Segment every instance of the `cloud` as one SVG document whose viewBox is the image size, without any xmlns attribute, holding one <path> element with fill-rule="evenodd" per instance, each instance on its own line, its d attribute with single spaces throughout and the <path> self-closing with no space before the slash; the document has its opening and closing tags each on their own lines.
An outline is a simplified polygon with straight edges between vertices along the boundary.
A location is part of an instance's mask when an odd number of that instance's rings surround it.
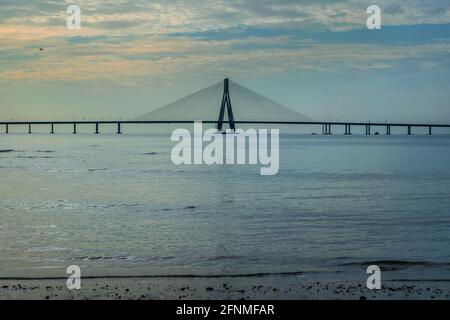
<svg viewBox="0 0 450 320">
<path fill-rule="evenodd" d="M 341 70 L 361 71 L 372 69 L 386 69 L 395 67 L 399 64 L 409 63 L 412 65 L 432 67 L 428 62 L 433 59 L 433 65 L 449 64 L 450 43 L 436 43 L 432 44 L 387 46 L 376 44 L 325 44 L 312 41 L 303 43 L 302 49 L 276 48 L 281 43 L 287 42 L 285 38 L 251 38 L 238 40 L 216 41 L 193 40 L 189 38 L 168 39 L 158 38 L 155 45 L 139 39 L 120 48 L 120 54 L 114 54 L 119 45 L 106 43 L 98 50 L 94 50 L 90 42 L 82 42 L 71 55 L 64 54 L 68 48 L 54 52 L 50 51 L 47 56 L 41 56 L 29 61 L 19 61 L 18 65 L 0 71 L 0 78 L 15 80 L 40 81 L 57 81 L 105 80 L 119 82 L 145 82 L 148 78 L 164 76 L 176 77 L 180 74 L 200 74 L 204 72 L 223 74 L 245 75 L 246 74 L 259 75 L 306 70 L 334 72 Z M 247 50 L 233 50 L 233 48 L 247 46 Z M 263 44 L 265 48 L 259 48 Z"/>
<path fill-rule="evenodd" d="M 0 16 L 0 60 L 10 62 L 0 67 L 0 79 L 28 81 L 49 81 L 99 79 L 111 81 L 139 81 L 156 76 L 174 75 L 185 72 L 249 73 L 253 74 L 302 70 L 334 71 L 343 68 L 359 70 L 391 68 L 405 60 L 413 60 L 428 68 L 434 67 L 426 61 L 438 56 L 437 65 L 449 62 L 442 56 L 448 53 L 448 34 L 450 19 L 450 2 L 443 0 L 436 0 L 431 4 L 424 0 L 406 0 L 400 3 L 392 0 L 379 0 L 383 13 L 383 30 L 377 33 L 365 31 L 366 7 L 374 1 L 340 0 L 276 0 L 175 0 L 171 1 L 79 0 L 82 11 L 82 30 L 65 29 L 65 8 L 69 2 L 35 0 L 25 1 L 3 0 Z M 47 48 L 44 54 L 37 53 L 38 46 Z M 418 26 L 423 23 L 440 25 Z"/>
<path fill-rule="evenodd" d="M 86 27 L 103 30 L 120 29 L 125 33 L 130 29 L 138 33 L 166 34 L 176 32 L 190 32 L 234 28 L 238 26 L 258 27 L 269 26 L 291 28 L 300 28 L 304 30 L 340 30 L 359 29 L 365 26 L 366 8 L 374 2 L 370 0 L 250 0 L 173 0 L 169 2 L 160 0 L 153 1 L 137 0 L 133 1 L 93 0 L 80 0 L 76 3 L 81 6 L 83 21 Z M 379 0 L 375 2 L 381 6 L 383 14 L 383 22 L 387 25 L 397 25 L 431 23 L 450 23 L 450 3 L 446 0 L 427 1 L 423 0 L 405 0 L 401 2 L 393 0 Z M 0 21 L 6 23 L 40 24 L 58 19 L 64 21 L 66 3 L 39 0 L 23 1 L 9 1 L 3 0 Z"/>
</svg>

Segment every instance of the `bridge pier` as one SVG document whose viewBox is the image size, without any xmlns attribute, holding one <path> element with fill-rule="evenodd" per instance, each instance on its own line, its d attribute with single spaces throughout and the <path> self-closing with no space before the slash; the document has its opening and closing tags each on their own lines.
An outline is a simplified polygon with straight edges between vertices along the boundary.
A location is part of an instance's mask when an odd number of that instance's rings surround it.
<svg viewBox="0 0 450 320">
<path fill-rule="evenodd" d="M 347 135 L 351 135 L 351 125 L 347 124 L 345 126 L 345 134 Z"/>
<path fill-rule="evenodd" d="M 328 135 L 332 134 L 331 133 L 331 124 L 323 124 L 323 134 Z"/>
<path fill-rule="evenodd" d="M 408 125 L 408 133 L 406 134 L 411 135 L 411 127 L 412 126 Z"/>
<path fill-rule="evenodd" d="M 95 134 L 99 134 L 99 123 L 96 123 L 95 126 Z"/>
<path fill-rule="evenodd" d="M 429 130 L 428 134 L 431 135 L 432 135 L 432 126 L 429 126 Z"/>
<path fill-rule="evenodd" d="M 386 135 L 391 135 L 391 127 L 392 126 L 388 125 L 386 127 Z"/>
<path fill-rule="evenodd" d="M 9 134 L 9 126 L 10 125 L 6 124 L 5 131 L 6 134 Z"/>
<path fill-rule="evenodd" d="M 371 134 L 371 129 L 370 125 L 366 125 L 366 133 L 364 134 L 369 135 Z"/>
<path fill-rule="evenodd" d="M 121 129 L 121 123 L 120 122 L 116 125 L 118 125 L 117 130 L 117 134 L 122 134 Z"/>
<path fill-rule="evenodd" d="M 55 133 L 54 130 L 54 125 L 52 122 L 51 127 L 51 132 L 49 133 L 54 134 Z"/>
<path fill-rule="evenodd" d="M 31 124 L 28 124 L 28 134 L 31 134 L 32 133 L 31 128 Z"/>
<path fill-rule="evenodd" d="M 77 134 L 77 128 L 76 123 L 73 123 L 73 134 Z"/>
</svg>

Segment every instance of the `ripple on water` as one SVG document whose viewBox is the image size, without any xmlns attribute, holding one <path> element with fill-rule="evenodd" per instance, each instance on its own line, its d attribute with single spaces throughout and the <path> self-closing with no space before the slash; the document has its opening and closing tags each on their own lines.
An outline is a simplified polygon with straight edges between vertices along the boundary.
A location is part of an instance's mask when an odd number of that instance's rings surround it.
<svg viewBox="0 0 450 320">
<path fill-rule="evenodd" d="M 42 247 L 32 247 L 27 249 L 26 252 L 45 252 L 62 251 L 67 250 L 67 248 L 55 246 L 44 246 Z"/>
</svg>

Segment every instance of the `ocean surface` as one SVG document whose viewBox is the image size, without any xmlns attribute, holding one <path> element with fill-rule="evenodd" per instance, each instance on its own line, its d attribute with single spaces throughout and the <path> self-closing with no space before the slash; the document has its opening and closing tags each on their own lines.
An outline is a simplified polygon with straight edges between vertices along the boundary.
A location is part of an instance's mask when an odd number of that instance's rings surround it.
<svg viewBox="0 0 450 320">
<path fill-rule="evenodd" d="M 80 265 L 83 275 L 101 276 L 204 275 L 253 275 L 259 273 L 309 276 L 339 280 L 367 278 L 366 267 L 372 264 L 380 265 L 390 279 L 450 279 L 450 135 L 342 136 L 282 135 L 280 142 L 280 170 L 277 176 L 259 176 L 259 166 L 249 165 L 208 166 L 204 165 L 178 166 L 171 163 L 170 154 L 173 144 L 169 135 L 145 134 L 114 135 L 70 134 L 0 134 L 0 277 L 66 277 L 67 265 Z"/>
</svg>

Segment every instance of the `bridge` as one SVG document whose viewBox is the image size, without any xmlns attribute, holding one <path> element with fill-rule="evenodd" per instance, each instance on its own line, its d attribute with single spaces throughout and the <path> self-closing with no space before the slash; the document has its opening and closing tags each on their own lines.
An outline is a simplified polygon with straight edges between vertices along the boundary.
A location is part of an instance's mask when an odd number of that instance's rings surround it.
<svg viewBox="0 0 450 320">
<path fill-rule="evenodd" d="M 218 94 L 222 94 L 222 100 L 217 120 L 201 120 L 206 124 L 215 124 L 218 131 L 222 131 L 224 124 L 228 124 L 231 130 L 235 130 L 237 124 L 282 125 L 311 125 L 321 127 L 323 135 L 332 135 L 332 127 L 344 127 L 344 135 L 351 135 L 353 127 L 364 127 L 366 135 L 371 135 L 373 127 L 384 127 L 386 135 L 390 135 L 392 128 L 398 127 L 405 128 L 406 135 L 412 135 L 412 128 L 426 128 L 429 135 L 433 134 L 433 128 L 450 128 L 450 124 L 422 123 L 376 122 L 314 121 L 301 114 L 265 98 L 260 95 L 225 78 L 225 81 L 213 85 L 196 93 L 134 120 L 127 121 L 117 120 L 97 121 L 99 120 L 78 121 L 0 121 L 0 125 L 5 127 L 4 133 L 9 134 L 11 126 L 28 125 L 28 133 L 32 134 L 32 127 L 48 125 L 50 134 L 55 134 L 55 126 L 68 125 L 73 127 L 73 134 L 77 134 L 79 126 L 93 125 L 93 133 L 100 134 L 100 125 L 117 125 L 116 134 L 122 134 L 122 125 L 155 124 L 194 124 L 196 120 L 178 120 L 174 117 L 187 114 L 192 118 L 210 118 L 218 114 L 213 104 Z M 230 86 L 233 86 L 233 95 L 238 100 L 237 117 L 232 105 L 230 92 Z M 261 120 L 261 113 L 270 115 L 271 120 Z M 251 117 L 256 120 L 241 120 Z M 225 112 L 228 116 L 228 120 L 225 120 Z M 236 105 L 236 99 L 232 103 Z"/>
<path fill-rule="evenodd" d="M 382 122 L 346 122 L 334 121 L 336 122 L 322 121 L 240 121 L 236 120 L 232 121 L 208 120 L 201 122 L 205 124 L 215 124 L 219 126 L 227 123 L 231 128 L 238 124 L 248 125 L 252 124 L 267 125 L 314 125 L 322 128 L 322 134 L 331 136 L 333 127 L 340 127 L 344 128 L 345 135 L 352 135 L 352 127 L 361 127 L 365 128 L 365 135 L 372 135 L 372 128 L 377 127 L 385 128 L 385 134 L 390 136 L 392 127 L 400 127 L 405 128 L 406 135 L 412 135 L 412 128 L 427 128 L 430 136 L 433 128 L 450 128 L 450 124 L 437 124 Z M 34 126 L 49 126 L 49 134 L 56 134 L 55 125 L 70 125 L 73 129 L 73 134 L 78 134 L 77 129 L 81 126 L 85 126 L 92 125 L 94 134 L 100 134 L 100 125 L 117 125 L 117 134 L 123 134 L 122 125 L 155 124 L 192 124 L 196 122 L 191 120 L 145 121 L 132 120 L 130 121 L 115 120 L 101 121 L 91 120 L 89 121 L 0 121 L 0 126 L 5 126 L 4 134 L 9 134 L 11 126 L 28 126 L 28 133 L 31 134 Z"/>
</svg>

